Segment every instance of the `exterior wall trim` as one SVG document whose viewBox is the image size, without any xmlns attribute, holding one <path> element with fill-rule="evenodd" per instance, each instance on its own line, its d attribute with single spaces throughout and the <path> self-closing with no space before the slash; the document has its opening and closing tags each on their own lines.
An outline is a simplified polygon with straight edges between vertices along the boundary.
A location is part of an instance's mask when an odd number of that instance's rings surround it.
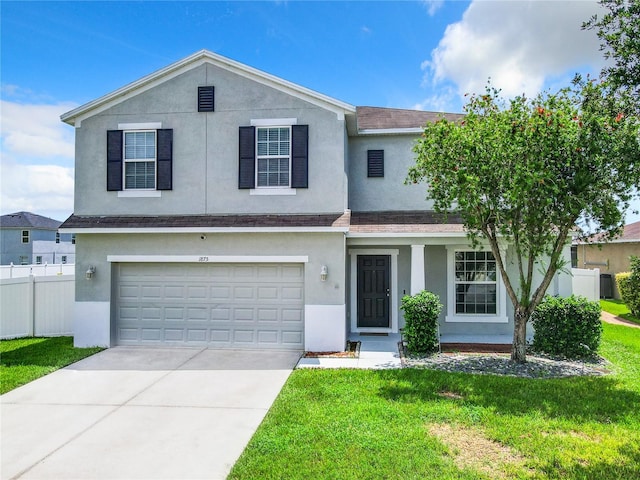
<svg viewBox="0 0 640 480">
<path fill-rule="evenodd" d="M 397 333 L 399 325 L 398 312 L 398 298 L 397 294 L 398 286 L 398 261 L 399 249 L 349 249 L 348 253 L 351 257 L 350 264 L 350 299 L 351 307 L 350 311 L 351 321 L 351 327 L 350 331 L 354 333 L 381 332 Z M 391 328 L 361 328 L 357 327 L 357 255 L 387 255 L 391 256 L 391 266 L 390 293 L 391 303 L 390 307 L 391 323 Z"/>
<path fill-rule="evenodd" d="M 346 233 L 349 227 L 175 227 L 173 228 L 61 228 L 60 233 L 91 234 L 124 234 L 128 233 L 161 234 L 208 233 Z"/>
<path fill-rule="evenodd" d="M 253 256 L 231 255 L 128 255 L 108 255 L 106 261 L 116 263 L 309 263 L 308 256 Z"/>
</svg>

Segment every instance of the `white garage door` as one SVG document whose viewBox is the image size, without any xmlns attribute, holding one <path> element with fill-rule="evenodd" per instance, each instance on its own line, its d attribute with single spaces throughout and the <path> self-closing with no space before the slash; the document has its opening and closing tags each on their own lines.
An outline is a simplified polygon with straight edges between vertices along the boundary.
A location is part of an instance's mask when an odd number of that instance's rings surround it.
<svg viewBox="0 0 640 480">
<path fill-rule="evenodd" d="M 118 345 L 203 345 L 222 348 L 254 348 L 303 349 L 304 269 L 302 264 L 149 264 L 122 263 L 117 265 L 116 308 L 116 341 Z"/>
</svg>

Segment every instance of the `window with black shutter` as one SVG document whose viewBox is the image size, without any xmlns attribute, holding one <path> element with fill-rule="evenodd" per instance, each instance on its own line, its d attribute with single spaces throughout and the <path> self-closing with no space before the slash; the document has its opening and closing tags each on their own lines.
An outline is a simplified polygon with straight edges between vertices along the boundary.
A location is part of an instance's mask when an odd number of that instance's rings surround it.
<svg viewBox="0 0 640 480">
<path fill-rule="evenodd" d="M 214 112 L 214 86 L 199 86 L 198 89 L 198 112 Z"/>
<path fill-rule="evenodd" d="M 157 130 L 107 130 L 107 191 L 136 190 L 172 190 L 172 173 L 173 129 L 159 129 Z"/>
<path fill-rule="evenodd" d="M 257 126 L 239 127 L 239 188 L 243 189 L 266 188 L 308 188 L 308 125 L 270 126 Z"/>
<path fill-rule="evenodd" d="M 367 150 L 367 167 L 368 177 L 384 177 L 384 150 Z"/>
</svg>

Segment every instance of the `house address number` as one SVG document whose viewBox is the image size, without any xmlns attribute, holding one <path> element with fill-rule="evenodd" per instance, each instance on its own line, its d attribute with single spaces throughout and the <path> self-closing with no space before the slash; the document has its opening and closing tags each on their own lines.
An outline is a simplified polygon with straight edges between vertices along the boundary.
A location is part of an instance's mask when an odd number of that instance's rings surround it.
<svg viewBox="0 0 640 480">
<path fill-rule="evenodd" d="M 201 262 L 207 262 L 209 261 L 209 257 L 207 256 L 203 256 L 199 257 L 198 261 Z"/>
</svg>

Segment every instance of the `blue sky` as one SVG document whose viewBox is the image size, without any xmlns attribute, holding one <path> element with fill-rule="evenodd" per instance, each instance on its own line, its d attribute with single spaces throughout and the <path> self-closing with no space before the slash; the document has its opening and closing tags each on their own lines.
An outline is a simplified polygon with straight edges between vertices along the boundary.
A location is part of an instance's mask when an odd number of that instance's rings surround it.
<svg viewBox="0 0 640 480">
<path fill-rule="evenodd" d="M 595 1 L 444 1 L 344 2 L 268 1 L 252 2 L 125 2 L 36 2 L 1 1 L 1 184 L 0 213 L 26 210 L 64 220 L 73 210 L 73 129 L 59 122 L 59 115 L 204 48 L 351 104 L 461 112 L 465 92 L 481 91 L 489 78 L 508 95 L 529 94 L 566 85 L 575 72 L 598 74 L 603 61 L 595 34 L 580 30 L 581 23 L 600 10 Z"/>
</svg>

